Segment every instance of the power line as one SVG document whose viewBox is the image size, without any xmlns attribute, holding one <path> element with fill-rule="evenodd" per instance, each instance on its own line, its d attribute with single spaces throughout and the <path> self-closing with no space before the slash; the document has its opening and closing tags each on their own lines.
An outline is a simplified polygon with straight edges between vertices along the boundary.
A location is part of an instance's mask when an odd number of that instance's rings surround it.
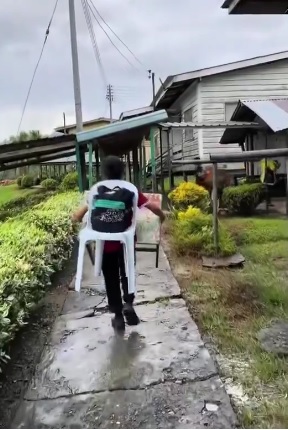
<svg viewBox="0 0 288 430">
<path fill-rule="evenodd" d="M 107 79 L 104 67 L 102 63 L 99 47 L 96 38 L 91 18 L 90 10 L 89 9 L 89 5 L 86 0 L 81 0 L 84 14 L 91 41 L 95 57 L 98 64 L 103 81 L 105 86 L 107 85 Z"/>
<path fill-rule="evenodd" d="M 107 22 L 100 13 L 98 9 L 96 7 L 93 1 L 94 0 L 90 0 L 90 3 L 93 8 L 100 18 L 108 28 L 114 35 L 122 44 L 130 53 L 138 63 L 146 69 L 145 65 L 139 60 L 139 59 L 127 45 L 116 33 Z"/>
<path fill-rule="evenodd" d="M 44 51 L 50 32 L 50 28 L 52 24 L 55 13 L 57 8 L 58 2 L 60 0 L 56 0 L 48 26 L 46 30 L 45 36 L 44 40 L 36 66 L 33 73 L 31 81 L 25 101 L 22 112 L 20 121 L 18 127 L 17 132 L 17 136 L 19 134 L 23 119 L 32 88 L 37 71 Z"/>
<path fill-rule="evenodd" d="M 94 3 L 93 0 L 86 0 L 91 2 L 88 4 L 91 10 L 94 17 L 97 21 L 99 25 L 105 33 L 109 39 L 112 44 L 125 59 L 131 64 L 131 62 L 124 55 L 115 45 L 96 17 L 96 16 L 92 10 L 91 5 L 95 11 L 103 22 L 107 27 L 122 44 L 129 52 L 134 58 L 148 73 L 148 77 L 150 80 L 152 77 L 152 80 L 153 103 L 154 103 L 155 97 L 155 74 L 151 69 L 147 70 L 145 66 L 133 52 L 117 34 L 111 27 L 99 12 Z"/>
<path fill-rule="evenodd" d="M 93 10 L 90 4 L 88 2 L 88 6 L 94 18 L 102 30 L 106 35 L 110 42 L 118 52 L 132 67 L 137 69 L 139 72 L 139 70 L 122 52 L 113 41 L 105 29 L 100 22 Z"/>
</svg>

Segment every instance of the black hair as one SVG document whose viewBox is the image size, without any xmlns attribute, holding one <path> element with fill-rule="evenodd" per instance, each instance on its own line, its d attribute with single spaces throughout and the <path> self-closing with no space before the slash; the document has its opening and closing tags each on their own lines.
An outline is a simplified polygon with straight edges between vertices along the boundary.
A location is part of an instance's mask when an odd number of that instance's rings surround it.
<svg viewBox="0 0 288 430">
<path fill-rule="evenodd" d="M 103 176 L 104 174 L 105 179 L 112 180 L 120 180 L 123 178 L 124 172 L 124 165 L 122 161 L 116 156 L 111 155 L 104 158 L 102 166 Z"/>
</svg>

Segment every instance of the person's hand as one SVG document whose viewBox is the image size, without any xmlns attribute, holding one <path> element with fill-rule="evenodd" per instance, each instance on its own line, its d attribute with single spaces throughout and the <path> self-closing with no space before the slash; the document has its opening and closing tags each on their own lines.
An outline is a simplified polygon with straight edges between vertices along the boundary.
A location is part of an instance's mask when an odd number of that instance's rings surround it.
<svg viewBox="0 0 288 430">
<path fill-rule="evenodd" d="M 162 213 L 160 217 L 160 221 L 162 225 L 164 221 L 165 221 L 166 217 L 164 213 L 162 211 Z"/>
</svg>

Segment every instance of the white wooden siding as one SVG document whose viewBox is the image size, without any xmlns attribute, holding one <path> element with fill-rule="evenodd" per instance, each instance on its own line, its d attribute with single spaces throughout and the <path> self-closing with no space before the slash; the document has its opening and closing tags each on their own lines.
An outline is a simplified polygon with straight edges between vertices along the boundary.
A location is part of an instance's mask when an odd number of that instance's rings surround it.
<svg viewBox="0 0 288 430">
<path fill-rule="evenodd" d="M 189 134 L 186 134 L 187 139 L 185 139 L 185 131 L 175 130 L 174 133 L 173 146 L 175 147 L 176 153 L 174 159 L 178 160 L 182 158 L 192 158 L 199 157 L 198 130 L 193 130 L 193 133 L 190 133 L 191 138 L 188 138 Z M 192 109 L 192 122 L 199 122 L 198 113 L 198 92 L 197 83 L 193 83 L 178 99 L 170 108 L 175 109 L 181 112 L 182 121 L 184 117 L 184 113 L 191 109 Z M 181 157 L 178 151 L 180 145 L 182 146 L 181 151 Z"/>
<path fill-rule="evenodd" d="M 203 122 L 212 121 L 221 121 L 225 120 L 225 103 L 235 103 L 240 99 L 261 99 L 265 98 L 270 99 L 282 97 L 288 97 L 288 60 L 281 60 L 281 61 L 234 71 L 221 74 L 214 76 L 203 78 L 201 85 L 202 119 Z M 229 153 L 241 150 L 238 145 L 220 145 L 219 141 L 224 131 L 222 128 L 215 130 L 203 130 L 203 140 L 204 156 L 213 153 L 225 152 Z"/>
</svg>

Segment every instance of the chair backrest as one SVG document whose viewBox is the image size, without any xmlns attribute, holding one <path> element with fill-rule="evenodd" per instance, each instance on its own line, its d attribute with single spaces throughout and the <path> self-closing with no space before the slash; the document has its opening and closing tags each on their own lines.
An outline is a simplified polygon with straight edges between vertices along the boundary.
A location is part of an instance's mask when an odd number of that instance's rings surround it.
<svg viewBox="0 0 288 430">
<path fill-rule="evenodd" d="M 144 207 L 138 211 L 137 222 L 137 243 L 141 245 L 141 244 L 157 245 L 160 243 L 161 237 L 161 225 L 159 217 L 155 215 L 148 210 Z M 150 193 L 144 193 L 145 196 L 149 201 L 154 203 L 161 208 L 162 206 L 162 194 Z"/>
<path fill-rule="evenodd" d="M 132 226 L 136 228 L 136 216 L 138 204 L 138 189 L 131 183 L 127 181 L 123 180 L 106 180 L 99 182 L 92 187 L 89 192 L 88 197 L 88 215 L 87 226 L 91 228 L 91 214 L 93 206 L 93 200 L 94 196 L 98 194 L 98 187 L 104 186 L 112 190 L 117 187 L 121 188 L 125 188 L 134 193 L 133 203 L 133 207 Z"/>
</svg>

